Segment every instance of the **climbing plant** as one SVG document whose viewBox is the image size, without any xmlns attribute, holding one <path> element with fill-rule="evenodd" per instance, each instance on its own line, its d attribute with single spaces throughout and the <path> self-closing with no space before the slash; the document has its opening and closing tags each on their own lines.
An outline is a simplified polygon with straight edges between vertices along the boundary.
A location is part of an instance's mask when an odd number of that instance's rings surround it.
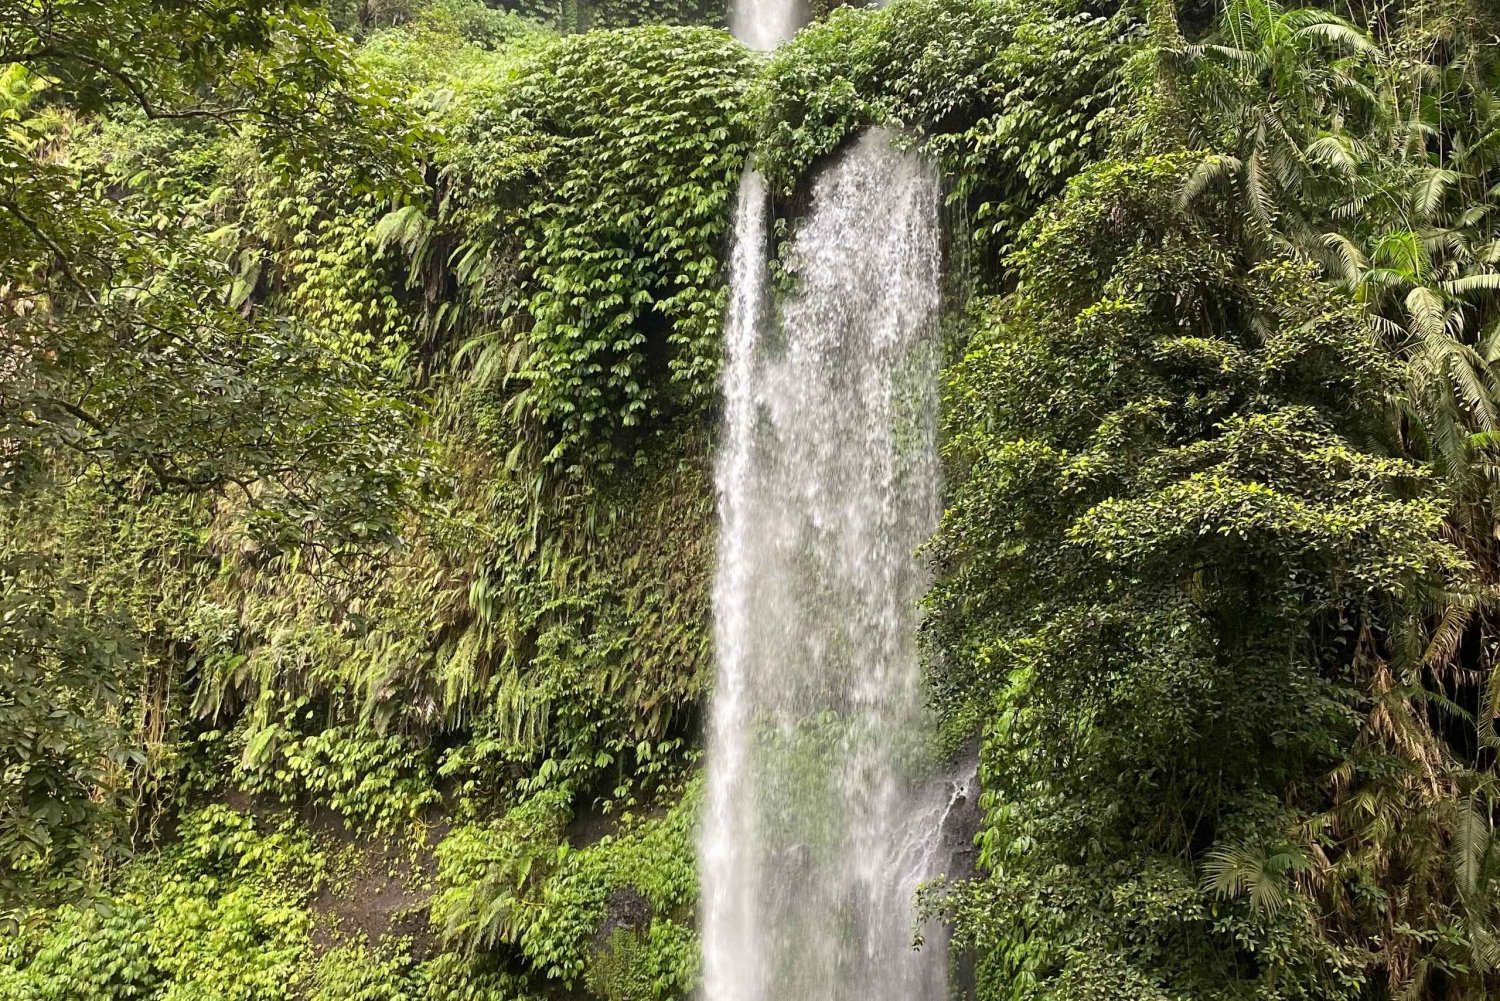
<svg viewBox="0 0 1500 1001">
<path fill-rule="evenodd" d="M 768 68 L 759 165 L 786 189 L 858 131 L 871 125 L 898 128 L 942 164 L 953 202 L 960 205 L 976 239 L 976 263 L 986 269 L 1014 235 L 1015 226 L 1071 174 L 1106 150 L 1123 83 L 1120 71 L 1136 38 L 1128 17 L 1106 18 L 1065 8 L 980 0 L 899 0 L 878 10 L 842 6 L 777 51 Z"/>
<path fill-rule="evenodd" d="M 0 10 L 0 645 L 0 986 L 5 997 L 484 999 L 586 995 L 613 1001 L 690 997 L 698 982 L 693 843 L 711 655 L 712 462 L 732 214 L 740 171 L 752 160 L 774 190 L 773 268 L 823 165 L 862 130 L 884 127 L 939 166 L 949 200 L 943 421 L 948 512 L 934 541 L 925 638 L 944 748 L 980 745 L 979 870 L 923 891 L 974 971 L 958 988 L 983 999 L 1482 999 L 1499 991 L 1494 841 L 1497 307 L 1495 13 L 1467 0 L 1392 7 L 1296 8 L 1267 0 L 1133 5 L 937 0 L 812 5 L 810 27 L 768 57 L 733 41 L 715 0 L 479 4 L 471 0 L 302 3 L 49 0 Z M 783 738 L 814 757 L 835 728 Z M 349 898 L 391 903 L 349 928 Z"/>
<path fill-rule="evenodd" d="M 718 369 L 717 332 L 725 298 L 721 257 L 734 185 L 749 145 L 749 55 L 721 32 L 645 28 L 568 38 L 547 49 L 466 120 L 463 141 L 449 146 L 444 164 L 462 279 L 485 312 L 464 350 L 480 383 L 511 388 L 515 408 L 547 429 L 546 461 L 629 456 L 633 432 L 655 428 L 708 400 Z"/>
</svg>

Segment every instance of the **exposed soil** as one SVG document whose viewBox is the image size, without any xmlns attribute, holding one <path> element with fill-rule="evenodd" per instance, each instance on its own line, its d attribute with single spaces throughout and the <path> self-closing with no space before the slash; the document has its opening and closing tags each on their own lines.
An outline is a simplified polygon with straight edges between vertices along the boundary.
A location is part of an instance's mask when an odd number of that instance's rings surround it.
<svg viewBox="0 0 1500 1001">
<path fill-rule="evenodd" d="M 437 867 L 432 848 L 447 833 L 448 823 L 436 815 L 428 821 L 425 838 L 380 839 L 361 836 L 350 829 L 341 816 L 332 811 L 306 806 L 295 811 L 300 825 L 326 845 L 330 862 L 330 876 L 308 905 L 314 917 L 312 944 L 315 957 L 341 945 L 365 944 L 372 947 L 389 938 L 409 938 L 412 957 L 423 958 L 437 952 L 437 941 L 429 927 L 426 912 Z M 223 794 L 224 802 L 238 812 L 259 818 L 285 814 L 286 807 L 271 799 L 230 789 Z"/>
<path fill-rule="evenodd" d="M 341 944 L 364 944 L 373 946 L 388 938 L 409 938 L 411 954 L 418 959 L 436 952 L 436 940 L 429 927 L 426 913 L 435 867 L 430 846 L 438 837 L 430 832 L 426 846 L 349 837 L 334 853 L 336 872 L 309 904 L 314 917 L 313 947 L 316 955 Z"/>
</svg>

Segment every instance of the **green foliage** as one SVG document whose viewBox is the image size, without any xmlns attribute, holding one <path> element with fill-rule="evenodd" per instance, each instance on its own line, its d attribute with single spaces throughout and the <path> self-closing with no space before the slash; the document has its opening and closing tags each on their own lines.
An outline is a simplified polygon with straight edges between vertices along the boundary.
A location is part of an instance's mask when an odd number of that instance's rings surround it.
<svg viewBox="0 0 1500 1001">
<path fill-rule="evenodd" d="M 294 118 L 309 107 L 300 103 L 337 83 L 341 63 L 326 49 L 337 40 L 322 30 L 310 3 L 270 3 L 263 0 L 218 0 L 190 5 L 167 4 L 156 0 L 126 0 L 122 3 L 93 0 L 65 0 L 59 3 L 10 5 L 0 20 L 0 33 L 7 64 L 18 63 L 43 76 L 54 78 L 66 89 L 71 105 L 93 111 L 122 99 L 133 102 L 150 117 L 172 117 L 200 109 L 227 116 L 236 110 L 232 105 L 199 105 L 196 100 L 205 81 L 219 83 L 215 98 L 234 98 L 236 88 L 254 87 L 269 75 L 285 86 L 269 88 L 277 104 L 267 109 L 280 118 Z"/>
<path fill-rule="evenodd" d="M 1278 216 L 1277 202 L 1300 201 L 1308 180 L 1308 167 L 1326 153 L 1336 160 L 1343 149 L 1332 134 L 1315 140 L 1324 122 L 1340 122 L 1357 130 L 1381 111 L 1365 70 L 1383 55 L 1375 44 L 1360 28 L 1334 14 L 1310 8 L 1285 9 L 1274 0 L 1233 0 L 1224 10 L 1224 42 L 1190 48 L 1205 66 L 1195 83 L 1208 98 L 1207 107 L 1232 107 L 1238 113 L 1232 127 L 1226 119 L 1216 140 L 1234 151 L 1222 163 L 1239 172 L 1250 229 L 1257 239 L 1274 243 L 1276 230 L 1297 227 L 1299 219 Z"/>
<path fill-rule="evenodd" d="M 363 534 L 405 502 L 414 469 L 396 446 L 418 416 L 398 400 L 361 392 L 362 374 L 320 353 L 304 336 L 282 324 L 247 320 L 227 302 L 228 285 L 210 247 L 190 239 L 163 243 L 139 235 L 129 207 L 69 191 L 55 216 L 80 224 L 69 234 L 43 232 L 23 207 L 10 213 L 13 254 L 4 276 L 9 288 L 25 289 L 23 309 L 9 313 L 6 323 L 17 362 L 7 374 L 4 432 L 15 448 L 0 485 L 21 493 L 45 480 L 48 454 L 73 452 L 83 464 L 100 464 L 115 478 L 145 466 L 163 491 L 220 491 L 262 483 L 267 511 L 286 501 L 276 518 L 284 524 L 317 517 L 337 532 Z M 53 195 L 29 192 L 45 202 Z"/>
<path fill-rule="evenodd" d="M 648 990 L 650 998 L 680 997 L 692 989 L 698 977 L 698 941 L 689 921 L 697 898 L 694 839 L 700 795 L 690 786 L 664 815 L 638 820 L 624 819 L 620 831 L 587 848 L 567 853 L 550 879 L 541 888 L 542 909 L 521 943 L 529 962 L 552 978 L 571 983 L 578 979 L 602 980 L 617 990 Z M 624 927 L 638 938 L 628 971 L 620 968 L 621 957 L 607 945 Z M 604 971 L 594 969 L 602 948 L 607 959 Z"/>
<path fill-rule="evenodd" d="M 408 354 L 416 339 L 420 315 L 399 298 L 403 276 L 390 265 L 392 254 L 372 242 L 371 231 L 379 219 L 386 200 L 376 193 L 340 198 L 325 193 L 345 188 L 361 168 L 353 165 L 317 175 L 304 174 L 290 184 L 273 174 L 262 179 L 249 190 L 243 219 L 254 241 L 264 240 L 265 248 L 257 254 L 252 245 L 239 251 L 240 270 L 232 297 L 250 298 L 259 284 L 284 283 L 281 296 L 284 306 L 310 327 L 310 339 L 324 354 L 365 366 L 380 367 L 395 377 L 413 366 Z M 268 275 L 264 271 L 267 259 L 275 260 L 275 271 Z"/>
<path fill-rule="evenodd" d="M 1400 405 L 1408 412 L 1404 449 L 1437 463 L 1465 504 L 1465 521 L 1488 518 L 1475 509 L 1491 461 L 1483 439 L 1496 423 L 1491 377 L 1496 279 L 1494 258 L 1495 62 L 1476 12 L 1462 4 L 1440 5 L 1404 20 L 1384 39 L 1328 13 L 1255 1 L 1228 4 L 1220 30 L 1204 44 L 1172 47 L 1169 60 L 1180 67 L 1172 111 L 1187 139 L 1213 146 L 1182 196 L 1228 192 L 1252 247 L 1289 246 L 1323 262 L 1367 312 L 1372 326 L 1409 365 Z"/>
<path fill-rule="evenodd" d="M 365 369 L 322 351 L 306 327 L 275 311 L 249 308 L 207 227 L 217 173 L 215 137 L 232 126 L 258 131 L 268 163 L 309 165 L 308 131 L 335 150 L 359 138 L 359 129 L 333 129 L 322 115 L 362 111 L 361 122 L 378 126 L 385 112 L 348 74 L 345 49 L 315 12 L 295 6 L 125 4 L 105 15 L 96 3 L 10 6 L 1 20 L 6 65 L 0 143 L 0 234 L 9 250 L 0 266 L 6 353 L 0 376 L 6 603 L 13 625 L 0 667 L 7 679 L 5 801 L 7 847 L 0 912 L 61 890 L 74 894 L 109 871 L 126 832 L 151 841 L 175 780 L 180 670 L 193 658 L 182 642 L 184 592 L 204 583 L 204 529 L 214 507 L 236 492 L 236 533 L 263 551 L 311 546 L 336 554 L 387 537 L 420 495 L 422 458 L 413 437 L 422 415 L 372 381 Z M 146 139 L 138 152 L 122 132 L 128 118 Z M 115 119 L 94 129 L 81 112 Z"/>
<path fill-rule="evenodd" d="M 1380 455 L 1371 436 L 1400 368 L 1378 347 L 1358 311 L 1305 265 L 1285 258 L 1246 269 L 1223 251 L 1224 236 L 1174 206 L 1195 157 L 1181 154 L 1090 168 L 1023 233 L 1015 296 L 978 305 L 974 339 L 949 381 L 948 453 L 959 482 L 934 551 L 947 572 L 932 596 L 938 640 L 956 654 L 939 683 L 952 713 L 983 722 L 986 827 L 979 844 L 990 885 L 973 904 L 954 904 L 986 966 L 987 997 L 1101 997 L 1089 983 L 1137 982 L 1134 997 L 1357 997 L 1366 977 L 1346 935 L 1318 928 L 1309 867 L 1349 845 L 1326 817 L 1333 792 L 1316 780 L 1354 752 L 1373 680 L 1407 655 L 1401 636 L 1424 591 L 1459 585 L 1470 568 L 1437 534 L 1446 507 L 1421 466 Z M 1245 844 L 1278 847 L 1244 896 Z"/>
<path fill-rule="evenodd" d="M 119 623 L 91 612 L 79 589 L 56 586 L 33 557 L 6 553 L 0 565 L 0 770 L 0 902 L 68 900 L 86 892 L 88 871 L 117 856 L 130 793 L 128 772 L 136 753 L 118 716 L 131 635 Z M 8 906 L 0 912 L 0 920 L 11 919 Z"/>
<path fill-rule="evenodd" d="M 532 471 L 509 472 L 477 454 L 451 511 L 412 526 L 409 547 L 357 564 L 316 565 L 295 554 L 267 565 L 255 553 L 209 588 L 186 631 L 206 661 L 198 705 L 206 714 L 250 711 L 234 740 L 242 749 L 240 781 L 278 795 L 339 800 L 339 810 L 382 828 L 418 814 L 433 797 L 433 741 L 449 740 L 439 768 L 466 803 L 506 802 L 521 779 L 536 789 L 566 785 L 620 807 L 682 765 L 682 730 L 710 675 L 707 615 L 711 508 L 699 442 L 674 437 L 666 450 L 683 454 L 591 492 L 539 503 L 524 492 Z"/>
<path fill-rule="evenodd" d="M 463 0 L 442 0 L 425 5 L 412 20 L 393 28 L 375 33 L 355 54 L 360 66 L 393 88 L 397 88 L 414 100 L 426 100 L 438 106 L 459 97 L 467 82 L 492 71 L 500 58 L 510 60 L 533 45 L 543 45 L 552 35 L 530 19 Z"/>
<path fill-rule="evenodd" d="M 952 194 L 975 227 L 979 264 L 989 266 L 989 256 L 1014 238 L 1016 227 L 1067 178 L 1105 150 L 1121 89 L 1119 69 L 1134 40 L 1128 23 L 1054 7 L 995 0 L 899 0 L 876 11 L 844 6 L 776 52 L 767 71 L 763 134 L 757 163 L 780 187 L 787 188 L 861 129 L 874 124 L 902 128 L 942 165 Z"/>
<path fill-rule="evenodd" d="M 0 989 L 19 1001 L 131 999 L 177 1001 L 206 996 L 247 1001 L 290 998 L 298 965 L 309 943 L 310 921 L 300 902 L 319 887 L 324 862 L 309 840 L 288 824 L 277 830 L 258 830 L 252 821 L 223 807 L 212 807 L 184 819 L 181 843 L 154 865 L 134 865 L 102 909 L 65 908 L 33 915 L 25 932 L 11 939 L 0 953 Z"/>
<path fill-rule="evenodd" d="M 347 946 L 330 950 L 318 964 L 310 1001 L 408 1001 L 415 996 L 405 983 L 407 962 L 398 954 L 372 955 L 366 947 Z"/>
<path fill-rule="evenodd" d="M 543 793 L 515 807 L 499 821 L 455 829 L 438 847 L 438 890 L 432 901 L 432 919 L 444 935 L 469 947 L 509 947 L 541 978 L 562 982 L 567 988 L 585 982 L 599 997 L 615 1001 L 680 997 L 695 985 L 698 974 L 698 943 L 689 920 L 697 895 L 693 840 L 699 796 L 691 787 L 665 815 L 623 819 L 619 830 L 588 846 L 574 849 L 561 838 L 567 817 L 567 794 Z"/>
<path fill-rule="evenodd" d="M 236 777 L 238 788 L 290 803 L 299 800 L 316 802 L 335 810 L 353 826 L 384 836 L 414 827 L 441 797 L 433 786 L 432 752 L 392 734 L 379 735 L 353 723 L 326 725 L 305 695 L 267 724 L 244 733 L 244 751 Z M 251 724 L 260 717 L 258 713 L 248 718 Z"/>
<path fill-rule="evenodd" d="M 615 28 L 653 23 L 721 27 L 725 25 L 728 4 L 720 0 L 594 0 L 583 4 L 586 27 L 593 29 Z"/>
<path fill-rule="evenodd" d="M 721 0 L 504 0 L 504 6 L 527 17 L 547 22 L 560 30 L 570 32 L 627 27 L 652 24 L 721 26 L 725 23 L 728 4 Z"/>
<path fill-rule="evenodd" d="M 1013 294 L 974 303 L 965 359 L 949 373 L 947 429 L 955 496 L 934 549 L 945 573 L 933 594 L 938 694 L 953 732 L 982 731 L 986 822 L 980 841 L 984 878 L 931 893 L 975 958 L 981 998 L 1480 998 L 1496 989 L 1489 865 L 1493 806 L 1486 742 L 1493 686 L 1486 613 L 1493 577 L 1485 444 L 1490 419 L 1490 159 L 1493 60 L 1457 6 L 1383 28 L 1383 42 L 1329 12 L 1234 1 L 1207 39 L 1186 42 L 1166 4 L 1150 7 L 1150 43 L 1128 67 L 1136 98 L 1117 161 L 1087 170 L 1021 233 Z"/>
<path fill-rule="evenodd" d="M 547 48 L 464 120 L 461 140 L 450 145 L 444 155 L 451 222 L 459 234 L 460 280 L 476 304 L 499 313 L 475 317 L 476 333 L 466 349 L 480 385 L 521 384 L 510 394 L 517 412 L 542 423 L 550 433 L 548 460 L 602 458 L 631 454 L 632 429 L 659 427 L 676 415 L 702 406 L 713 390 L 718 369 L 718 334 L 724 299 L 721 259 L 733 186 L 748 147 L 750 56 L 719 31 L 644 29 L 570 37 Z"/>
<path fill-rule="evenodd" d="M 195 588 L 203 587 L 212 573 L 198 557 L 203 502 L 186 496 L 150 496 L 121 500 L 109 482 L 80 478 L 51 492 L 47 503 L 5 508 L 0 536 L 11 625 L 4 657 L 7 739 L 6 829 L 22 840 L 5 853 L 7 862 L 28 868 L 25 878 L 4 884 L 4 909 L 48 896 L 60 882 L 73 897 L 118 862 L 117 854 L 158 837 L 184 761 L 177 726 L 186 709 L 171 674 L 178 656 L 170 636 L 181 635 Z M 133 483 L 136 488 L 150 479 L 144 471 Z"/>
<path fill-rule="evenodd" d="M 417 961 L 400 944 L 375 950 L 362 946 L 346 946 L 332 949 L 319 959 L 315 969 L 309 1001 L 534 1001 L 535 996 L 526 991 L 523 979 L 451 953 L 442 953 L 433 958 Z"/>
<path fill-rule="evenodd" d="M 531 909 L 524 900 L 527 891 L 544 880 L 556 858 L 564 826 L 570 818 L 570 797 L 564 791 L 546 791 L 518 804 L 498 820 L 456 828 L 437 848 L 439 890 L 431 902 L 431 919 L 446 938 L 462 943 L 470 950 L 516 943 L 531 920 Z"/>
</svg>

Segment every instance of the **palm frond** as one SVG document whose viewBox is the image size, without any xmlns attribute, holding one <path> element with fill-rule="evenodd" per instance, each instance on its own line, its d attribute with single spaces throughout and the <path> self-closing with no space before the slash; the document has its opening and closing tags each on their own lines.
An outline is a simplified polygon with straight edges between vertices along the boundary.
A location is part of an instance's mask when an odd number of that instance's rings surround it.
<svg viewBox="0 0 1500 1001">
<path fill-rule="evenodd" d="M 1204 879 L 1206 887 L 1225 900 L 1245 896 L 1254 910 L 1273 916 L 1288 904 L 1292 890 L 1291 876 L 1310 869 L 1312 864 L 1304 850 L 1293 848 L 1269 850 L 1240 845 L 1217 847 L 1209 852 L 1204 861 Z"/>
<path fill-rule="evenodd" d="M 1477 292 L 1489 292 L 1500 291 L 1500 273 L 1494 272 L 1486 272 L 1467 275 L 1441 284 L 1442 289 L 1450 295 L 1461 296 Z"/>
<path fill-rule="evenodd" d="M 1327 167 L 1342 175 L 1353 176 L 1365 160 L 1365 151 L 1357 140 L 1350 136 L 1339 134 L 1326 134 L 1310 143 L 1304 153 L 1307 160 Z"/>
<path fill-rule="evenodd" d="M 1421 218 L 1431 219 L 1437 216 L 1448 189 L 1463 176 L 1456 171 L 1440 168 L 1428 169 L 1412 189 L 1412 207 Z"/>
<path fill-rule="evenodd" d="M 1204 158 L 1194 169 L 1180 189 L 1178 199 L 1178 208 L 1185 209 L 1201 194 L 1216 183 L 1227 178 L 1232 180 L 1242 168 L 1242 163 L 1237 157 L 1215 154 Z"/>
<path fill-rule="evenodd" d="M 1304 8 L 1290 13 L 1286 16 L 1299 22 L 1294 31 L 1294 36 L 1313 38 L 1349 49 L 1376 61 L 1383 60 L 1383 52 L 1364 32 L 1341 18 L 1312 8 Z"/>
<path fill-rule="evenodd" d="M 1327 232 L 1320 238 L 1321 245 L 1331 252 L 1331 259 L 1337 263 L 1337 272 L 1341 279 L 1351 284 L 1357 283 L 1370 264 L 1363 251 L 1352 239 L 1339 232 Z"/>
</svg>

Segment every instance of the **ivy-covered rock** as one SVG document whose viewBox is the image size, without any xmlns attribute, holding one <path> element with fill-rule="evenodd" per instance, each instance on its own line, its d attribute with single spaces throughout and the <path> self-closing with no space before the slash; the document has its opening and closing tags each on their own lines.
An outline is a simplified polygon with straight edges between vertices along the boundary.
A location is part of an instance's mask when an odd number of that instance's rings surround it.
<svg viewBox="0 0 1500 1001">
<path fill-rule="evenodd" d="M 467 345 L 482 382 L 519 387 L 514 406 L 546 427 L 551 448 L 547 459 L 580 463 L 630 455 L 639 435 L 707 404 L 716 384 L 725 285 L 724 262 L 733 191 L 750 145 L 751 54 L 719 31 L 652 28 L 569 37 L 547 48 L 467 114 L 444 158 L 446 210 L 459 234 L 455 255 L 486 312 L 493 312 Z"/>
<path fill-rule="evenodd" d="M 1500 994 L 1500 852 L 1495 827 L 1500 307 L 1500 107 L 1493 10 L 1462 0 L 1345 13 L 1255 0 L 1127 5 L 950 0 L 810 4 L 810 26 L 767 57 L 729 37 L 720 0 L 214 0 L 49 0 L 0 14 L 0 996 L 22 999 L 489 1001 L 686 999 L 699 988 L 694 835 L 712 660 L 710 597 L 716 539 L 711 468 L 735 186 L 749 162 L 772 181 L 775 241 L 791 235 L 817 171 L 862 129 L 887 127 L 935 162 L 948 190 L 943 419 L 949 509 L 935 540 L 925 639 L 944 747 L 981 746 L 978 872 L 922 891 L 961 955 L 954 991 L 975 1001 L 1475 1001 Z M 784 735 L 801 761 L 832 731 Z"/>
<path fill-rule="evenodd" d="M 957 486 L 933 551 L 945 573 L 929 599 L 944 671 L 935 679 L 952 726 L 982 730 L 985 827 L 979 841 L 985 881 L 955 890 L 947 905 L 979 967 L 993 997 L 1363 997 L 1356 928 L 1320 929 L 1337 858 L 1359 839 L 1336 809 L 1359 775 L 1426 767 L 1410 746 L 1373 747 L 1383 692 L 1409 650 L 1412 611 L 1443 590 L 1463 587 L 1471 566 L 1440 534 L 1446 503 L 1423 466 L 1387 455 L 1373 434 L 1400 368 L 1358 315 L 1306 263 L 1283 257 L 1248 266 L 1225 252 L 1226 234 L 1183 213 L 1176 196 L 1199 157 L 1184 153 L 1090 167 L 1022 233 L 1015 294 L 974 304 L 972 340 L 948 380 L 948 456 Z"/>
<path fill-rule="evenodd" d="M 1122 70 L 1138 38 L 1128 17 L 1106 18 L 1072 8 L 997 0 L 898 0 L 877 10 L 841 6 L 776 52 L 767 70 L 758 166 L 786 190 L 846 141 L 870 125 L 901 129 L 941 164 L 950 191 L 975 239 L 975 264 L 988 276 L 1021 222 L 1068 177 L 1106 151 L 1123 92 Z"/>
</svg>

